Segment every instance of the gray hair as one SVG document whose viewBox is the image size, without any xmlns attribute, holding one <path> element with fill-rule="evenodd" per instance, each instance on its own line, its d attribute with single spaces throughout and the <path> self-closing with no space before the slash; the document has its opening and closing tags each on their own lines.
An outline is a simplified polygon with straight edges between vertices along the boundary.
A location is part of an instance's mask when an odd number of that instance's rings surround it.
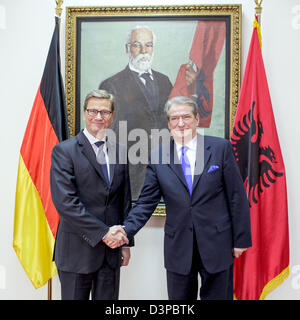
<svg viewBox="0 0 300 320">
<path fill-rule="evenodd" d="M 106 90 L 95 89 L 93 90 L 87 94 L 87 95 L 84 102 L 84 110 L 86 110 L 87 106 L 88 100 L 93 97 L 103 99 L 108 99 L 111 105 L 111 111 L 114 112 L 114 96 L 106 91 Z"/>
<path fill-rule="evenodd" d="M 174 105 L 182 105 L 182 104 L 190 106 L 195 117 L 197 116 L 198 112 L 198 106 L 196 102 L 192 99 L 188 97 L 184 96 L 176 96 L 166 102 L 164 109 L 164 111 L 168 119 L 169 119 L 169 111 L 173 104 Z"/>
<path fill-rule="evenodd" d="M 153 45 L 155 45 L 156 41 L 156 36 L 152 29 L 149 27 L 145 25 L 138 25 L 136 26 L 130 30 L 128 34 L 127 33 L 126 44 L 130 44 L 131 42 L 131 36 L 133 32 L 134 31 L 140 29 L 145 29 L 149 30 L 152 34 L 153 38 Z"/>
</svg>

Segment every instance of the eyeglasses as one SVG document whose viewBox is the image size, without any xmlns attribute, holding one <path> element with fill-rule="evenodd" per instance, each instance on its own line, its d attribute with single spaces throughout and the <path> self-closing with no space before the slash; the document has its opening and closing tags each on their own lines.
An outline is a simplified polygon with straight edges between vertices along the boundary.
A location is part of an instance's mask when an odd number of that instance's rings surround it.
<svg viewBox="0 0 300 320">
<path fill-rule="evenodd" d="M 171 116 L 169 117 L 169 121 L 173 124 L 177 124 L 179 122 L 180 118 L 181 118 L 183 122 L 187 123 L 191 121 L 193 118 L 193 116 L 189 114 L 184 114 L 186 115 L 178 116 Z"/>
<path fill-rule="evenodd" d="M 101 118 L 105 118 L 106 119 L 110 118 L 110 117 L 112 113 L 111 111 L 105 110 L 88 109 L 86 109 L 87 112 L 89 116 L 93 117 L 97 117 L 99 113 L 101 117 Z"/>
<path fill-rule="evenodd" d="M 130 43 L 129 44 L 129 45 L 136 49 L 139 49 L 140 50 L 143 46 L 140 42 L 134 41 L 136 42 Z M 144 45 L 147 49 L 152 49 L 153 47 L 153 42 L 148 42 Z"/>
</svg>

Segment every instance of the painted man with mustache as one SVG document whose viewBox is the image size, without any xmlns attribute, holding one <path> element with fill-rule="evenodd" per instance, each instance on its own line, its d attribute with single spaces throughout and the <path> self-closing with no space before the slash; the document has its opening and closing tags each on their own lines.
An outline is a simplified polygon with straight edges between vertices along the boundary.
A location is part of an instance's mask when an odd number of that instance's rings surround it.
<svg viewBox="0 0 300 320">
<path fill-rule="evenodd" d="M 129 33 L 125 48 L 129 58 L 129 62 L 125 69 L 102 82 L 98 88 L 106 90 L 114 95 L 116 110 L 113 123 L 111 127 L 117 134 L 117 139 L 119 139 L 119 121 L 127 121 L 127 128 L 128 134 L 132 129 L 141 128 L 147 132 L 148 138 L 148 146 L 145 145 L 145 141 L 143 141 L 143 146 L 148 151 L 151 145 L 151 129 L 158 129 L 167 128 L 167 122 L 164 113 L 164 106 L 172 89 L 172 84 L 167 76 L 151 68 L 154 54 L 154 49 L 156 37 L 151 29 L 146 26 L 136 26 Z M 142 187 L 144 180 L 148 157 L 145 157 L 145 163 L 133 164 L 129 162 L 129 170 L 132 194 L 133 199 L 137 199 Z M 138 141 L 128 141 L 128 149 Z"/>
</svg>

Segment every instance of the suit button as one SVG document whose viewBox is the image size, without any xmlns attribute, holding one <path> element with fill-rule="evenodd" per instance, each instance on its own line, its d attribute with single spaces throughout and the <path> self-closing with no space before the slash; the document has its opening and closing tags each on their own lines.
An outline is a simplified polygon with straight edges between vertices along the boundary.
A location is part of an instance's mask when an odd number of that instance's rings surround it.
<svg viewBox="0 0 300 320">
<path fill-rule="evenodd" d="M 192 231 L 193 231 L 193 227 L 189 227 L 189 230 Z"/>
</svg>

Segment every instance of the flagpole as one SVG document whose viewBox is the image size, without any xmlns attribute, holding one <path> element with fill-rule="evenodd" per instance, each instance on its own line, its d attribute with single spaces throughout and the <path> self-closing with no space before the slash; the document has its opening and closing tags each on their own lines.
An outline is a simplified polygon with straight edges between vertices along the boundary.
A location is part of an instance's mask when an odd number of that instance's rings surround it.
<svg viewBox="0 0 300 320">
<path fill-rule="evenodd" d="M 52 278 L 48 280 L 48 300 L 52 300 Z"/>
<path fill-rule="evenodd" d="M 55 0 L 56 2 L 56 8 L 55 10 L 57 17 L 58 15 L 59 21 L 60 22 L 61 14 L 62 14 L 62 9 L 61 7 L 63 3 L 63 0 Z M 48 281 L 48 300 L 52 300 L 52 279 L 51 277 Z M 59 22 L 59 26 L 60 24 Z"/>
<path fill-rule="evenodd" d="M 261 3 L 262 5 L 263 0 L 254 0 L 256 5 L 255 10 L 256 14 L 258 18 L 258 22 L 260 26 L 261 24 L 261 18 L 262 8 Z"/>
</svg>

